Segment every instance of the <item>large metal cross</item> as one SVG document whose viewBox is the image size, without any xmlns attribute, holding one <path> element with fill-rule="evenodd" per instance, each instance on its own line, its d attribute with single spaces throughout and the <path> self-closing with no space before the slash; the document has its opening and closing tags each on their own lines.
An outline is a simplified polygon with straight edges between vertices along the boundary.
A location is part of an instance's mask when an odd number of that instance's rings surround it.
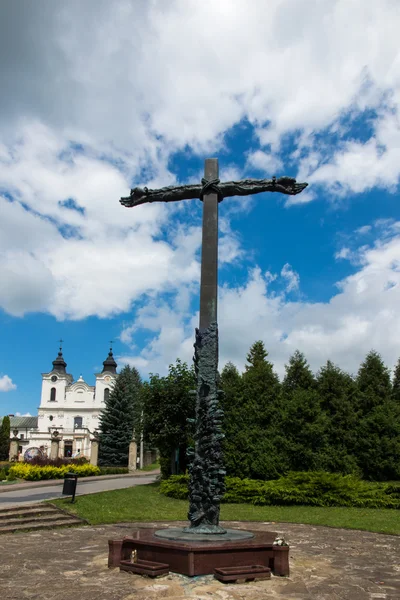
<svg viewBox="0 0 400 600">
<path fill-rule="evenodd" d="M 190 468 L 190 503 L 188 517 L 191 525 L 185 531 L 201 534 L 224 534 L 225 530 L 219 526 L 220 502 L 225 489 L 224 482 L 225 473 L 221 446 L 223 435 L 221 426 L 223 414 L 218 402 L 218 339 L 217 316 L 218 266 L 218 203 L 226 197 L 238 195 L 242 196 L 265 192 L 278 192 L 290 195 L 297 195 L 305 189 L 308 183 L 297 183 L 295 179 L 286 177 L 267 179 L 250 179 L 221 183 L 218 177 L 218 158 L 205 159 L 205 170 L 201 185 L 170 186 L 154 190 L 146 188 L 135 188 L 131 190 L 130 196 L 121 198 L 120 203 L 128 208 L 151 202 L 167 202 L 195 198 L 203 200 L 203 213 L 199 327 L 196 331 L 195 352 L 194 360 L 197 379 L 195 448 Z"/>
</svg>

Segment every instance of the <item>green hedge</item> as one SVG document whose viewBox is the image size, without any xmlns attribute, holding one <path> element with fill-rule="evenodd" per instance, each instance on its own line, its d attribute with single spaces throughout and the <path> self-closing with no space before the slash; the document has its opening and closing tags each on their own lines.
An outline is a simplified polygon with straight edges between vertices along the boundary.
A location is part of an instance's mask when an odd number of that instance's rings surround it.
<svg viewBox="0 0 400 600">
<path fill-rule="evenodd" d="M 322 472 L 291 472 L 286 476 L 275 480 L 265 481 L 226 477 L 226 491 L 222 503 L 248 503 L 256 505 L 299 505 L 322 506 L 341 506 L 365 508 L 400 508 L 400 484 L 373 483 L 364 481 L 353 475 L 344 475 Z M 160 490 L 164 495 L 179 499 L 188 499 L 188 475 L 178 475 L 161 482 Z"/>
<path fill-rule="evenodd" d="M 76 474 L 80 477 L 99 475 L 101 470 L 97 467 L 89 464 L 80 465 L 72 464 L 57 467 L 51 465 L 41 466 L 31 465 L 27 463 L 16 463 L 11 466 L 9 472 L 9 477 L 33 481 L 52 479 L 63 479 L 65 474 L 70 472 Z"/>
<path fill-rule="evenodd" d="M 106 467 L 100 467 L 100 474 L 102 475 L 117 474 L 125 474 L 129 473 L 129 471 L 128 467 L 118 467 L 108 466 L 110 467 L 104 466 Z"/>
</svg>

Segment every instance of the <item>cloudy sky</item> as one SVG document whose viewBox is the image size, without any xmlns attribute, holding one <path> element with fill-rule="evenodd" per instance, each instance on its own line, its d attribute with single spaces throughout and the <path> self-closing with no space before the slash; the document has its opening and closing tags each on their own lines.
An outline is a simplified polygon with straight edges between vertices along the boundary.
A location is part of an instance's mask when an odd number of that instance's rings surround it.
<svg viewBox="0 0 400 600">
<path fill-rule="evenodd" d="M 145 378 L 149 372 L 163 373 L 177 357 L 190 361 L 198 312 L 201 230 L 201 201 L 195 200 L 168 205 L 150 204 L 127 210 L 118 201 L 134 186 L 154 187 L 200 181 L 205 157 L 218 156 L 221 180 L 289 175 L 310 183 L 306 191 L 295 197 L 271 194 L 225 200 L 220 205 L 219 325 L 221 366 L 230 360 L 242 369 L 250 344 L 262 338 L 280 375 L 295 348 L 304 352 L 315 372 L 328 358 L 353 373 L 367 352 L 374 347 L 392 368 L 400 355 L 400 219 L 398 200 L 400 165 L 400 53 L 398 43 L 400 8 L 399 0 L 165 0 L 35 0 L 6 0 L 0 3 L 0 398 L 0 414 L 36 411 L 40 399 L 41 373 L 50 371 L 61 337 L 69 372 L 93 384 L 112 339 L 118 363 L 136 364 Z"/>
</svg>

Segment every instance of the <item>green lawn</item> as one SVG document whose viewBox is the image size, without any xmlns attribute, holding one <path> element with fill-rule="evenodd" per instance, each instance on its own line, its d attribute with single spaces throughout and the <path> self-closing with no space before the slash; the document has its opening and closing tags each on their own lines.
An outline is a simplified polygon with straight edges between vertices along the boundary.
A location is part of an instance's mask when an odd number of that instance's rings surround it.
<svg viewBox="0 0 400 600">
<path fill-rule="evenodd" d="M 160 464 L 158 460 L 157 461 L 149 465 L 143 467 L 140 471 L 152 471 L 160 468 Z"/>
<path fill-rule="evenodd" d="M 188 505 L 186 501 L 172 499 L 159 494 L 159 484 L 148 484 L 130 488 L 77 497 L 75 504 L 71 504 L 70 499 L 51 501 L 62 508 L 79 515 L 93 525 L 109 523 L 165 521 L 186 520 Z M 282 506 L 254 506 L 247 504 L 222 504 L 221 509 L 221 520 L 248 521 L 288 522 L 365 530 L 374 532 L 400 535 L 400 511 L 392 509 L 369 509 L 334 507 Z"/>
</svg>

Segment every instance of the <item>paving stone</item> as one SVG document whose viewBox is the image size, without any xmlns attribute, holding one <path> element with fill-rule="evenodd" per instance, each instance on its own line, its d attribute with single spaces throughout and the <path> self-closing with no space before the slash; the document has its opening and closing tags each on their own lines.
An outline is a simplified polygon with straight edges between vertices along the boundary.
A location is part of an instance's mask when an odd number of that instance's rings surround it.
<svg viewBox="0 0 400 600">
<path fill-rule="evenodd" d="M 170 574 L 154 580 L 107 567 L 108 539 L 118 539 L 129 534 L 137 524 L 124 524 L 94 527 L 89 526 L 0 536 L 0 553 L 2 564 L 0 571 L 0 597 L 10 600 L 68 600 L 81 597 L 87 600 L 151 600 L 165 598 L 169 600 L 394 600 L 400 600 L 400 536 L 392 536 L 356 531 L 292 524 L 268 523 L 225 523 L 230 527 L 277 531 L 291 545 L 290 560 L 291 573 L 289 578 L 273 577 L 269 580 L 245 583 L 223 584 L 208 576 L 191 578 L 175 574 Z M 154 523 L 139 525 L 153 527 Z"/>
</svg>

